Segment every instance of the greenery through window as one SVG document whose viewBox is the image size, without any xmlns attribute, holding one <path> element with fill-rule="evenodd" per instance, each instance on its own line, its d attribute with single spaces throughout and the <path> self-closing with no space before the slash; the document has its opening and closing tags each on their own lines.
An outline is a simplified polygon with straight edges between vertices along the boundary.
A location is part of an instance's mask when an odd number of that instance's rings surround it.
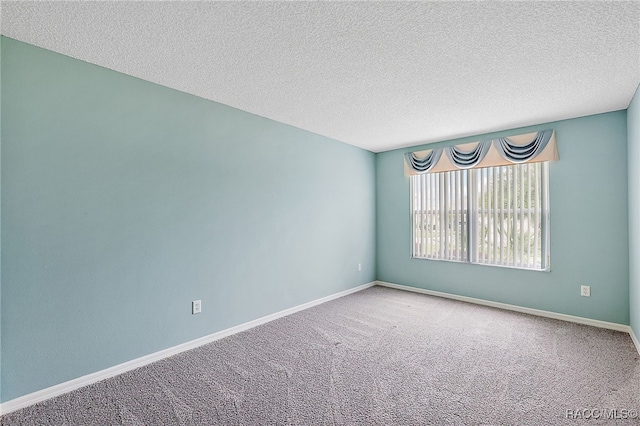
<svg viewBox="0 0 640 426">
<path fill-rule="evenodd" d="M 549 270 L 549 245 L 548 226 L 549 214 L 548 191 L 548 162 L 536 162 L 506 166 L 500 166 L 415 175 L 411 177 L 412 227 L 412 256 L 418 258 L 454 261 L 538 270 Z"/>
</svg>

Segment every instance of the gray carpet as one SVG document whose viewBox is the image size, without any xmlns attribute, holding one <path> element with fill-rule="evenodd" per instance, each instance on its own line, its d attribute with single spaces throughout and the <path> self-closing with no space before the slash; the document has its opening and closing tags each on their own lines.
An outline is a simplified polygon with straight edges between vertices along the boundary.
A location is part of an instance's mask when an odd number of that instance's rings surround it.
<svg viewBox="0 0 640 426">
<path fill-rule="evenodd" d="M 600 420 L 565 419 L 568 410 L 617 409 L 616 417 L 624 417 L 624 410 L 640 409 L 640 358 L 627 334 L 380 287 L 374 287 L 295 314 L 4 416 L 1 425 L 228 425 L 283 424 L 412 425 L 433 424 L 542 425 L 565 424 L 640 424 L 638 419 Z"/>
</svg>

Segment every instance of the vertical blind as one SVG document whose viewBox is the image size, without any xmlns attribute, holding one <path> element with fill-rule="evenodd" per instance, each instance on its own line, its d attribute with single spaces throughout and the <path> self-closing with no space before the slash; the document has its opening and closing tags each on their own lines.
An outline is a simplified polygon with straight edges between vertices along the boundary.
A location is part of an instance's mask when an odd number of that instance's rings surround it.
<svg viewBox="0 0 640 426">
<path fill-rule="evenodd" d="M 528 269 L 549 270 L 548 207 L 548 162 L 520 164 L 414 175 L 411 179 L 413 228 L 412 251 L 414 257 L 506 266 Z"/>
<path fill-rule="evenodd" d="M 468 197 L 466 181 L 470 172 L 466 170 L 458 170 L 439 173 L 416 175 L 412 181 L 414 233 L 414 239 L 413 256 L 417 257 L 446 260 L 467 261 L 468 243 Z"/>
</svg>

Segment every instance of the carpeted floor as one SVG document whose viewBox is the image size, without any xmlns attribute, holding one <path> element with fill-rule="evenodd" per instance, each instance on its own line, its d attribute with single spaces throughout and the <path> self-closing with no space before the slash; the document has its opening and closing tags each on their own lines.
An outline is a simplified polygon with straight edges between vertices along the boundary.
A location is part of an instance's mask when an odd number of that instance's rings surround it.
<svg viewBox="0 0 640 426">
<path fill-rule="evenodd" d="M 624 424 L 640 424 L 623 410 L 640 410 L 640 360 L 628 334 L 380 287 L 374 287 L 295 314 L 4 416 L 1 425 L 252 425 L 275 424 L 420 425 L 485 425 Z M 570 416 L 593 415 L 601 419 L 566 419 Z M 610 414 L 619 420 L 603 419 Z"/>
</svg>

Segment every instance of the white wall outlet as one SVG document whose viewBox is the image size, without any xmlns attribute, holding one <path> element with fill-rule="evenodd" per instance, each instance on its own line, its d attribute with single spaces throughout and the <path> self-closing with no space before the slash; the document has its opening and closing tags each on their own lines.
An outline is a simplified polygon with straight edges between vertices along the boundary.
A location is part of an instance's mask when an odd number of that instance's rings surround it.
<svg viewBox="0 0 640 426">
<path fill-rule="evenodd" d="M 201 300 L 194 300 L 196 301 L 192 301 L 192 314 L 196 314 L 200 313 L 202 308 L 202 304 Z"/>
<path fill-rule="evenodd" d="M 357 264 L 357 269 L 359 272 L 362 271 L 362 264 L 360 263 Z"/>
<path fill-rule="evenodd" d="M 581 285 L 581 296 L 586 297 L 590 297 L 590 286 Z"/>
</svg>

